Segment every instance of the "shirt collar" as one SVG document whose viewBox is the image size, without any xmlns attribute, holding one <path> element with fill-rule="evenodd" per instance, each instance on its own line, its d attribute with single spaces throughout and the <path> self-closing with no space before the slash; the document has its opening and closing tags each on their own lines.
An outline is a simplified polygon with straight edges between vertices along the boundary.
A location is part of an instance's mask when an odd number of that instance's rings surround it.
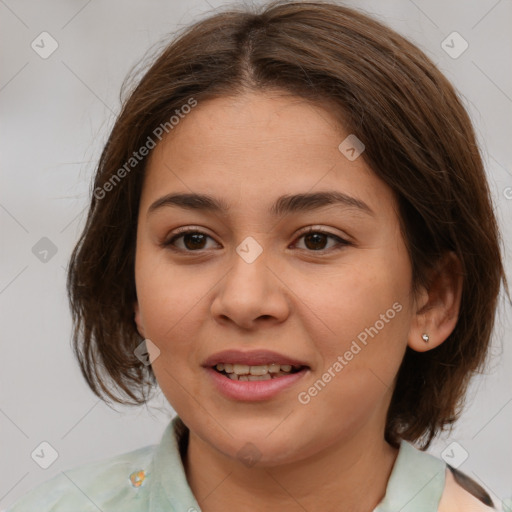
<svg viewBox="0 0 512 512">
<path fill-rule="evenodd" d="M 393 467 L 387 486 L 384 498 L 374 510 L 374 512 L 394 512 L 398 511 L 405 512 L 437 512 L 439 503 L 445 486 L 446 465 L 444 461 L 418 449 L 405 440 L 401 440 L 398 454 Z"/>
<path fill-rule="evenodd" d="M 188 441 L 188 430 L 179 417 L 175 416 L 165 430 L 160 443 L 156 451 L 153 463 L 153 483 L 151 492 L 150 507 L 150 512 L 159 512 L 170 510 L 174 512 L 200 512 L 200 508 L 189 486 L 180 453 L 180 445 L 185 448 Z"/>
<path fill-rule="evenodd" d="M 374 512 L 394 512 L 398 510 L 405 512 L 429 512 L 436 510 L 444 488 L 446 464 L 441 460 L 416 448 L 406 440 L 401 440 L 398 454 L 389 479 L 384 498 L 374 510 Z M 160 443 L 156 451 L 153 463 L 153 484 L 150 505 L 150 512 L 161 512 L 169 509 L 175 512 L 200 512 L 200 508 L 188 483 L 180 452 L 185 453 L 188 442 L 189 431 L 179 416 L 175 416 L 165 430 Z"/>
</svg>

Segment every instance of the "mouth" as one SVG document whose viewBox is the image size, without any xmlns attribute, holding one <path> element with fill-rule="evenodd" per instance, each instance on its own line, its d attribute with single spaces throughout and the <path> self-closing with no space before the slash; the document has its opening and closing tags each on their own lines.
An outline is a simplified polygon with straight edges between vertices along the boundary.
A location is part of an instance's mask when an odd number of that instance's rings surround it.
<svg viewBox="0 0 512 512">
<path fill-rule="evenodd" d="M 216 390 L 229 399 L 244 402 L 259 402 L 269 400 L 274 398 L 295 386 L 307 376 L 312 370 L 305 360 L 301 360 L 293 356 L 265 349 L 254 349 L 249 351 L 236 349 L 229 349 L 210 355 L 202 364 Z"/>
<path fill-rule="evenodd" d="M 308 367 L 301 365 L 279 364 L 275 363 L 260 365 L 251 365 L 234 363 L 218 363 L 212 367 L 212 369 L 230 379 L 236 381 L 262 381 L 278 379 L 302 371 Z"/>
</svg>

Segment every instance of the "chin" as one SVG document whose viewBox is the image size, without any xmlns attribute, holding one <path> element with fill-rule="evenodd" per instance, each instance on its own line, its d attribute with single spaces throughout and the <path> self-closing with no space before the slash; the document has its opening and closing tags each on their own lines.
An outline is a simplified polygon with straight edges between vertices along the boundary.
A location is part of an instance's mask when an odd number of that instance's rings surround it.
<svg viewBox="0 0 512 512">
<path fill-rule="evenodd" d="M 229 435 L 219 424 L 216 429 L 206 428 L 202 424 L 196 431 L 191 424 L 193 430 L 205 441 L 228 458 L 242 462 L 245 466 L 259 468 L 276 466 L 295 462 L 309 455 L 303 448 L 303 429 L 289 424 L 281 418 L 274 418 L 270 420 L 256 422 L 245 419 L 239 422 L 230 421 Z"/>
</svg>

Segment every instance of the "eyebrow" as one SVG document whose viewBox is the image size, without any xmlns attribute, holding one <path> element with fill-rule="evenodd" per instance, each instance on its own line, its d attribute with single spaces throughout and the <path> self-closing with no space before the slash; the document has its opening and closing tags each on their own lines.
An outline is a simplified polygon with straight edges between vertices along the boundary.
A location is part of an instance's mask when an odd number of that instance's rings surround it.
<svg viewBox="0 0 512 512">
<path fill-rule="evenodd" d="M 323 192 L 304 193 L 280 196 L 271 207 L 268 211 L 274 216 L 278 216 L 291 213 L 313 211 L 331 205 L 339 205 L 349 208 L 354 208 L 370 215 L 375 216 L 374 211 L 363 201 L 338 191 L 327 191 Z M 222 200 L 206 194 L 190 193 L 171 193 L 160 198 L 153 202 L 148 209 L 148 214 L 165 207 L 175 206 L 189 210 L 200 210 L 220 214 L 227 214 L 231 208 Z"/>
</svg>

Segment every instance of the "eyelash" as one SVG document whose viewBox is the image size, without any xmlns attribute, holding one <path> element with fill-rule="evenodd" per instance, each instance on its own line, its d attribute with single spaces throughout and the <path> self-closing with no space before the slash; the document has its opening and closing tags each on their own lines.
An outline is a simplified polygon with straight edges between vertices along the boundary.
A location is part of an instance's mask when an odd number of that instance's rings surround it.
<svg viewBox="0 0 512 512">
<path fill-rule="evenodd" d="M 310 227 L 300 233 L 296 240 L 298 240 L 306 235 L 313 233 L 319 233 L 324 235 L 337 241 L 337 245 L 328 249 L 313 250 L 303 249 L 299 249 L 311 253 L 320 254 L 332 251 L 333 250 L 339 250 L 346 246 L 351 245 L 348 241 L 340 237 L 322 229 L 310 226 Z M 176 240 L 187 234 L 199 234 L 204 235 L 209 238 L 213 239 L 211 236 L 197 229 L 191 228 L 181 228 L 175 232 L 172 237 L 163 242 L 161 245 L 174 251 L 184 253 L 199 253 L 208 249 L 191 250 L 178 248 L 174 247 L 173 244 Z"/>
</svg>

